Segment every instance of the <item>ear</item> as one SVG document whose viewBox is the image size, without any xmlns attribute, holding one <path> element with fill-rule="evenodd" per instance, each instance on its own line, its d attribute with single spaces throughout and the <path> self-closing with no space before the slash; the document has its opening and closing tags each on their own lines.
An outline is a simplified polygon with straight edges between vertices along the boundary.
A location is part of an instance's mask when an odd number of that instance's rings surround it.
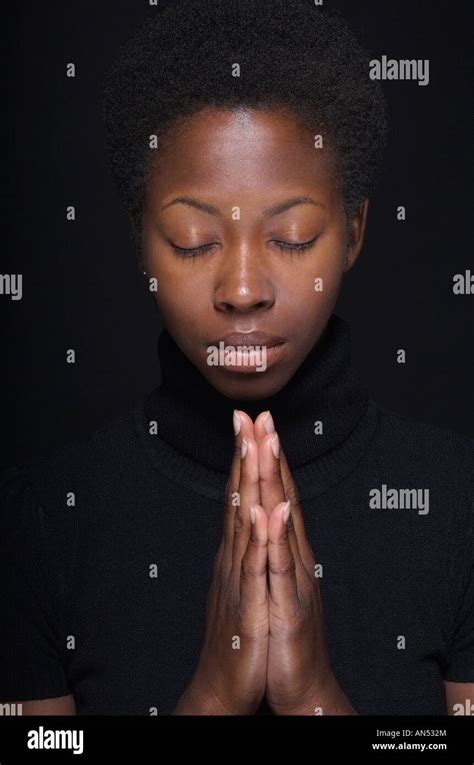
<svg viewBox="0 0 474 765">
<path fill-rule="evenodd" d="M 361 250 L 364 238 L 368 212 L 369 200 L 365 199 L 359 206 L 349 223 L 348 230 L 348 239 L 344 271 L 349 271 L 353 266 Z"/>
</svg>

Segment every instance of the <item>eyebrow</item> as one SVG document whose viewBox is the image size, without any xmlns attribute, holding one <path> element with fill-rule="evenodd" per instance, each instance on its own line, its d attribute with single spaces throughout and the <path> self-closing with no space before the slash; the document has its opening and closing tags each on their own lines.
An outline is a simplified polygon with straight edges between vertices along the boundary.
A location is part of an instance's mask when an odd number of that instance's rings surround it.
<svg viewBox="0 0 474 765">
<path fill-rule="evenodd" d="M 297 205 L 310 204 L 317 206 L 324 207 L 322 203 L 316 201 L 310 197 L 304 196 L 296 196 L 263 211 L 263 217 L 268 218 L 273 217 L 286 211 Z M 223 217 L 222 212 L 214 206 L 206 203 L 201 202 L 191 197 L 185 196 L 179 196 L 174 199 L 161 208 L 161 212 L 177 204 L 185 204 L 199 210 L 219 218 Z"/>
</svg>

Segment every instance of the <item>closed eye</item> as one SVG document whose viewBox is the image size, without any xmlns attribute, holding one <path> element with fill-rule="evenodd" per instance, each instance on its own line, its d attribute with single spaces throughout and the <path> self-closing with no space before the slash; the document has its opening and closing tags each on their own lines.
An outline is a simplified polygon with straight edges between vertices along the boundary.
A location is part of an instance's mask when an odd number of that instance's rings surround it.
<svg viewBox="0 0 474 765">
<path fill-rule="evenodd" d="M 213 247 L 213 243 L 208 244 L 204 245 L 194 248 L 182 248 L 176 245 L 172 245 L 173 250 L 178 254 L 183 257 L 196 257 L 203 254 Z"/>
<path fill-rule="evenodd" d="M 214 243 L 210 243 L 194 248 L 183 248 L 173 244 L 172 245 L 173 250 L 182 257 L 194 258 L 207 252 L 214 246 Z M 287 251 L 304 251 L 311 248 L 315 243 L 318 237 L 316 237 L 309 241 L 301 243 L 295 243 L 277 240 L 272 241 L 282 250 Z"/>
<path fill-rule="evenodd" d="M 290 251 L 303 251 L 311 248 L 315 243 L 318 237 L 316 237 L 311 240 L 307 242 L 300 243 L 296 243 L 274 240 L 274 242 L 280 249 Z"/>
</svg>

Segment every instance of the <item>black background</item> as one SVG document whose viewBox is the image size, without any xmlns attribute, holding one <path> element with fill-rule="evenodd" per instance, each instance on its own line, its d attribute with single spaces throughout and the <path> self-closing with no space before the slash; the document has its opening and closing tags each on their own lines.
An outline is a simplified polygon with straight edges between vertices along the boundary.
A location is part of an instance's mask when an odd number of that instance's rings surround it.
<svg viewBox="0 0 474 765">
<path fill-rule="evenodd" d="M 142 19 L 158 11 L 145 0 L 20 2 L 10 15 L 7 31 L 7 117 L 8 181 L 6 197 L 7 222 L 0 273 L 23 274 L 23 299 L 18 302 L 0 294 L 2 314 L 1 463 L 22 462 L 87 433 L 129 405 L 160 382 L 156 346 L 162 323 L 135 263 L 126 214 L 118 201 L 106 163 L 100 109 L 101 78 L 115 51 Z M 471 2 L 423 0 L 325 0 L 324 7 L 340 9 L 374 57 L 430 59 L 430 84 L 424 88 L 415 81 L 384 82 L 392 126 L 391 143 L 381 184 L 371 202 L 365 246 L 353 271 L 346 275 L 337 311 L 349 320 L 352 330 L 354 363 L 377 403 L 416 419 L 474 435 L 473 295 L 453 295 L 453 275 L 474 268 L 472 225 L 474 218 L 472 184 L 472 24 Z M 397 205 L 407 206 L 407 222 L 396 221 Z M 76 206 L 76 222 L 66 222 L 66 206 Z M 76 79 L 66 78 L 66 63 L 76 63 Z M 76 349 L 76 364 L 66 364 L 67 348 Z M 396 363 L 396 350 L 406 349 L 407 364 Z"/>
</svg>

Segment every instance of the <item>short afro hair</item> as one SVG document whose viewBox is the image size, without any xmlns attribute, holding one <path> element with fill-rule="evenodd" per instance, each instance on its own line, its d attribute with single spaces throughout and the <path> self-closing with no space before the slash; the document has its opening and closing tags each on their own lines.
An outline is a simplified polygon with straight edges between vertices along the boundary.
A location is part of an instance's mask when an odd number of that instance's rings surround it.
<svg viewBox="0 0 474 765">
<path fill-rule="evenodd" d="M 338 13 L 315 6 L 314 0 L 176 0 L 140 26 L 122 47 L 105 76 L 102 102 L 106 147 L 115 184 L 133 222 L 132 233 L 138 260 L 141 264 L 141 220 L 147 175 L 156 149 L 150 149 L 149 135 L 158 135 L 158 152 L 161 139 L 174 124 L 205 107 L 230 108 L 236 107 L 285 108 L 290 110 L 298 122 L 328 139 L 337 159 L 337 172 L 346 214 L 350 217 L 372 190 L 379 172 L 388 131 L 386 102 L 380 84 L 369 77 L 369 56 Z M 232 66 L 240 64 L 240 76 L 232 76 Z"/>
</svg>

